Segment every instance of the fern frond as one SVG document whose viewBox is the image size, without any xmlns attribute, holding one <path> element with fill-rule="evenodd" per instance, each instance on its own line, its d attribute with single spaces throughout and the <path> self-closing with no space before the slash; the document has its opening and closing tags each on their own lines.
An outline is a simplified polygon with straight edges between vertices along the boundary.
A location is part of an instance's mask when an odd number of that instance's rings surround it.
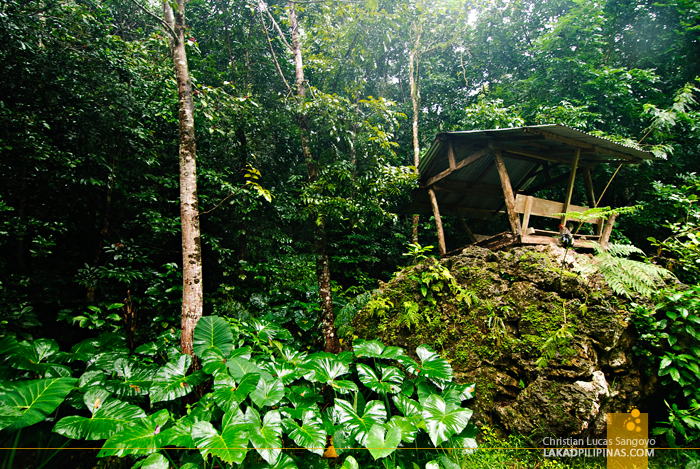
<svg viewBox="0 0 700 469">
<path fill-rule="evenodd" d="M 630 214 L 638 210 L 644 209 L 640 204 L 635 206 L 621 207 L 613 209 L 610 207 L 595 207 L 582 212 L 572 211 L 564 213 L 555 213 L 551 216 L 560 217 L 565 217 L 569 220 L 574 221 L 585 222 L 598 219 L 606 219 L 613 215 L 617 215 Z"/>
<path fill-rule="evenodd" d="M 673 277 L 672 273 L 660 266 L 632 260 L 622 257 L 628 253 L 638 253 L 642 251 L 632 245 L 610 245 L 615 248 L 605 252 L 601 252 L 595 257 L 599 262 L 599 271 L 616 294 L 625 296 L 629 298 L 635 293 L 644 296 L 649 297 L 660 287 L 665 285 L 665 280 Z"/>
<path fill-rule="evenodd" d="M 609 244 L 606 253 L 617 257 L 627 257 L 632 254 L 639 254 L 643 255 L 646 253 L 639 248 L 633 245 L 615 244 Z"/>
</svg>

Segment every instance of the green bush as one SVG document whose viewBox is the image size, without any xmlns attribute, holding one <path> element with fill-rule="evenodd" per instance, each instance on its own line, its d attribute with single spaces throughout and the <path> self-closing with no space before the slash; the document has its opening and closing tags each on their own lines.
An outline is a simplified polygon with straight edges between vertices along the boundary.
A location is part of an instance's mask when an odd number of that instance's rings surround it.
<svg viewBox="0 0 700 469">
<path fill-rule="evenodd" d="M 61 352 L 53 340 L 20 341 L 6 336 L 0 343 L 3 360 L 0 371 L 7 378 L 0 390 L 0 439 L 17 446 L 21 430 L 26 430 L 22 441 L 37 441 L 37 446 L 48 446 L 38 427 L 48 425 L 65 446 L 84 440 L 102 442 L 99 457 L 128 457 L 135 461 L 134 467 L 164 468 L 171 467 L 249 467 L 264 468 L 329 467 L 327 456 L 337 455 L 344 460 L 343 467 L 383 467 L 414 468 L 413 462 L 423 467 L 433 460 L 454 460 L 475 449 L 476 428 L 469 422 L 472 412 L 461 405 L 473 396 L 474 385 L 454 384 L 451 366 L 426 345 L 417 348 L 417 362 L 398 347 L 386 347 L 378 341 L 354 341 L 354 352 L 307 354 L 284 343 L 291 338 L 287 331 L 272 323 L 254 320 L 248 323 L 213 316 L 201 318 L 194 335 L 194 352 L 202 367 L 193 372 L 193 356 L 179 354 L 176 330 L 168 330 L 155 341 L 139 346 L 131 356 L 122 336 L 109 332 L 75 345 L 70 352 Z M 60 455 L 57 451 L 37 460 L 37 467 Z M 13 449 L 8 453 L 5 467 L 12 467 Z M 435 450 L 417 451 L 426 446 Z"/>
</svg>

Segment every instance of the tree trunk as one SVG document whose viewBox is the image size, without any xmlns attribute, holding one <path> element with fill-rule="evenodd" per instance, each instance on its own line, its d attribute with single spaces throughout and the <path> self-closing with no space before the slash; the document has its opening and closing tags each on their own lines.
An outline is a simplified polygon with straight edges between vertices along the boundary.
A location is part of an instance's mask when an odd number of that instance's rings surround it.
<svg viewBox="0 0 700 469">
<path fill-rule="evenodd" d="M 420 92 L 417 77 L 417 59 L 418 49 L 420 45 L 420 35 L 416 30 L 417 34 L 414 46 L 409 55 L 409 76 L 410 92 L 412 103 L 413 114 L 412 121 L 412 128 L 414 163 L 416 174 L 418 174 L 418 167 L 420 160 L 420 153 L 418 129 L 418 123 L 420 107 Z M 419 215 L 415 214 L 412 220 L 412 240 L 413 244 L 418 244 L 418 233 Z"/>
<path fill-rule="evenodd" d="M 191 80 L 188 68 L 185 46 L 185 8 L 186 0 L 177 0 L 177 11 L 173 12 L 168 0 L 163 0 L 164 19 L 173 31 L 175 36 L 170 38 L 170 42 L 178 86 L 180 190 L 180 200 L 182 235 L 183 273 L 183 292 L 181 326 L 181 352 L 193 355 L 193 332 L 203 312 L 203 293 L 201 247 L 196 174 L 196 149 L 194 127 L 194 111 Z"/>
<path fill-rule="evenodd" d="M 334 324 L 335 320 L 331 292 L 331 279 L 326 240 L 325 221 L 320 214 L 315 219 L 314 242 L 317 258 L 317 277 L 319 288 L 321 315 L 321 327 L 325 342 L 325 352 L 336 353 L 341 349 Z M 301 137 L 303 154 L 306 163 L 309 182 L 314 183 L 318 178 L 318 170 L 312 154 L 310 141 L 308 119 L 303 108 L 305 97 L 305 82 L 298 27 L 298 23 L 294 3 L 288 2 L 289 16 L 292 38 L 292 49 L 295 66 L 296 88 L 299 107 L 298 116 L 298 123 Z"/>
</svg>

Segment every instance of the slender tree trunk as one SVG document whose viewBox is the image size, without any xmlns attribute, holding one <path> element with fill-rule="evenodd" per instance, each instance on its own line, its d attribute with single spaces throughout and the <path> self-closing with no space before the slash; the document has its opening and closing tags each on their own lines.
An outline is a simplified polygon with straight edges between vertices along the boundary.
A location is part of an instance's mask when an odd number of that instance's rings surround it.
<svg viewBox="0 0 700 469">
<path fill-rule="evenodd" d="M 335 319 L 333 309 L 329 260 L 327 249 L 325 225 L 325 221 L 320 214 L 315 218 L 314 242 L 317 258 L 317 276 L 319 288 L 321 315 L 321 327 L 325 342 L 325 352 L 336 353 L 341 349 L 334 323 Z M 305 97 L 305 82 L 297 18 L 294 3 L 288 3 L 290 25 L 292 36 L 292 50 L 295 64 L 296 90 L 299 104 L 298 121 L 302 143 L 302 148 L 307 168 L 309 182 L 315 182 L 318 178 L 318 169 L 312 155 L 308 119 L 303 108 Z"/>
<path fill-rule="evenodd" d="M 416 174 L 418 174 L 418 167 L 420 160 L 420 151 L 418 129 L 418 125 L 420 106 L 420 91 L 417 77 L 418 73 L 417 68 L 417 59 L 418 49 L 420 45 L 420 33 L 417 32 L 414 46 L 409 55 L 409 76 L 410 92 L 412 103 L 413 114 L 412 121 L 412 128 L 414 163 Z M 418 244 L 418 233 L 419 215 L 415 214 L 412 220 L 412 243 Z"/>
<path fill-rule="evenodd" d="M 181 352 L 193 355 L 193 332 L 203 312 L 203 293 L 201 247 L 196 174 L 196 150 L 194 126 L 194 111 L 191 80 L 188 68 L 185 44 L 185 8 L 186 0 L 176 0 L 177 11 L 173 12 L 168 0 L 163 0 L 164 19 L 176 35 L 170 39 L 178 87 L 179 129 L 180 202 L 182 234 L 183 276 L 183 292 L 181 324 Z"/>
</svg>

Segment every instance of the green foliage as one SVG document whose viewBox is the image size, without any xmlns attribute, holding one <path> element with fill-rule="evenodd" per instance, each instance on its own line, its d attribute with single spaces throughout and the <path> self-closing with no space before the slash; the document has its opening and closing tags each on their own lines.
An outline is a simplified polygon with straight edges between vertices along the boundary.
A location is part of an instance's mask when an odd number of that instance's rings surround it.
<svg viewBox="0 0 700 469">
<path fill-rule="evenodd" d="M 700 385 L 700 321 L 700 286 L 695 286 L 682 291 L 668 290 L 659 294 L 656 305 L 653 310 L 640 306 L 634 311 L 633 321 L 640 334 L 641 345 L 634 348 L 638 353 L 651 361 L 669 397 L 673 400 L 667 425 L 654 430 L 658 434 L 665 434 L 671 446 L 682 443 L 675 440 L 679 435 L 683 435 L 683 444 L 691 445 L 700 439 L 700 429 L 696 416 Z"/>
<path fill-rule="evenodd" d="M 649 297 L 665 284 L 665 280 L 674 277 L 672 273 L 665 268 L 652 264 L 629 259 L 625 257 L 634 254 L 645 254 L 639 249 L 632 245 L 609 244 L 606 250 L 596 246 L 596 257 L 598 271 L 603 275 L 607 283 L 616 294 L 630 297 L 635 294 Z"/>
<path fill-rule="evenodd" d="M 696 284 L 700 282 L 700 210 L 697 204 L 700 193 L 700 178 L 694 173 L 682 177 L 684 184 L 679 187 L 669 184 L 655 183 L 654 188 L 659 197 L 669 201 L 680 216 L 664 226 L 672 232 L 670 236 L 661 242 L 653 237 L 647 239 L 656 247 L 658 255 L 668 268 L 675 272 L 682 281 Z"/>
<path fill-rule="evenodd" d="M 165 464 L 216 458 L 224 468 L 264 460 L 264 467 L 294 467 L 324 453 L 328 436 L 333 436 L 339 454 L 359 444 L 370 452 L 355 452 L 344 461 L 349 465 L 391 458 L 394 464 L 404 464 L 416 457 L 395 453 L 405 442 L 435 447 L 419 459 L 436 458 L 440 447 L 467 444 L 475 447 L 473 426 L 468 423 L 472 412 L 461 405 L 473 396 L 473 385 L 455 385 L 450 365 L 427 346 L 418 346 L 416 362 L 399 347 L 387 347 L 376 341 L 355 341 L 355 352 L 306 354 L 289 346 L 289 335 L 277 325 L 255 319 L 251 324 L 212 316 L 201 319 L 195 331 L 195 351 L 201 354 L 203 369 L 187 374 L 193 360 L 166 343 L 164 350 L 154 343 L 136 348 L 140 358 L 130 355 L 117 335 L 108 335 L 76 345 L 70 355 L 59 352 L 54 342 L 37 340 L 30 345 L 6 337 L 2 342 L 6 363 L 24 363 L 28 347 L 33 347 L 32 357 L 46 365 L 32 370 L 46 376 L 57 372 L 47 360 L 54 357 L 70 361 L 72 368 L 64 367 L 61 372 L 77 376 L 32 380 L 17 371 L 13 380 L 4 383 L 5 394 L 0 397 L 0 421 L 5 435 L 39 424 L 55 412 L 49 422 L 55 432 L 72 440 L 105 441 L 99 455 L 137 458 L 136 467 L 160 467 Z M 211 381 L 211 388 L 201 395 L 192 393 L 203 380 Z M 187 397 L 193 400 L 183 413 L 182 400 Z M 80 353 L 86 347 L 90 350 L 90 355 Z M 310 453 L 298 459 L 299 451 Z M 136 392 L 122 392 L 135 386 Z"/>
</svg>

